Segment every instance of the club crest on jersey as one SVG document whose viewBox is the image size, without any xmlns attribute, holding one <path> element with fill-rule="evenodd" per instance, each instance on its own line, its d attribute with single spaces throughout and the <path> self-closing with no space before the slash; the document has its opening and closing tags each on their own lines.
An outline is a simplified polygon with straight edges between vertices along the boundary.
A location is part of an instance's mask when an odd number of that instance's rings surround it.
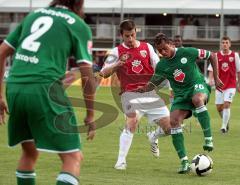
<svg viewBox="0 0 240 185">
<path fill-rule="evenodd" d="M 181 57 L 181 62 L 182 64 L 186 64 L 187 62 L 187 58 L 183 57 L 182 59 Z"/>
<path fill-rule="evenodd" d="M 233 57 L 229 57 L 229 61 L 232 62 L 234 61 L 234 58 Z"/>
<path fill-rule="evenodd" d="M 180 69 L 176 69 L 173 74 L 174 76 L 175 81 L 179 82 L 183 82 L 185 78 L 185 73 L 181 71 L 183 70 Z"/>
<path fill-rule="evenodd" d="M 141 50 L 140 53 L 143 58 L 146 58 L 147 54 L 147 51 L 145 50 Z"/>
<path fill-rule="evenodd" d="M 222 65 L 222 67 L 221 67 L 224 72 L 228 71 L 229 67 L 228 63 L 224 62 Z"/>
<path fill-rule="evenodd" d="M 140 73 L 143 69 L 143 67 L 140 60 L 134 60 L 132 63 L 132 71 L 136 73 Z"/>
</svg>

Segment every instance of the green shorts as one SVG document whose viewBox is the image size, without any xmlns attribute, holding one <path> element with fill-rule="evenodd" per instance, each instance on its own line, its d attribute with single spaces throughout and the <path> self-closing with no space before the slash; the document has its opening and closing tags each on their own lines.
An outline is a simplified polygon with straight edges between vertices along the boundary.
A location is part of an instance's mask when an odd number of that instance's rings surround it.
<svg viewBox="0 0 240 185">
<path fill-rule="evenodd" d="M 6 89 L 6 94 L 9 111 L 8 129 L 9 141 L 9 146 L 13 146 L 28 141 L 34 141 L 37 149 L 39 150 L 60 153 L 64 153 L 78 151 L 81 149 L 80 138 L 77 128 L 77 122 L 69 99 L 64 95 L 64 91 L 60 83 L 55 83 L 54 86 L 49 83 L 38 83 L 20 84 L 8 83 Z"/>
<path fill-rule="evenodd" d="M 184 95 L 180 96 L 181 95 L 176 95 L 174 98 L 173 105 L 172 103 L 171 110 L 169 111 L 173 112 L 175 110 L 184 110 L 195 111 L 195 107 L 192 102 L 192 98 L 195 94 L 200 93 L 206 94 L 207 96 L 207 100 L 206 104 L 209 100 L 211 91 L 211 87 L 207 84 L 204 82 L 200 82 L 202 83 L 196 83 L 192 88 L 186 89 Z"/>
</svg>

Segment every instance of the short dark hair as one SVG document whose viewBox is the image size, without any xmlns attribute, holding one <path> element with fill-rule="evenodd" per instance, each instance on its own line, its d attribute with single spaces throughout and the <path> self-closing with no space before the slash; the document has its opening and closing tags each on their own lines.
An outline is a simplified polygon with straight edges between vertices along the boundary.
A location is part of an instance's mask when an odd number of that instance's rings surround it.
<svg viewBox="0 0 240 185">
<path fill-rule="evenodd" d="M 136 26 L 133 20 L 127 19 L 128 20 L 124 20 L 120 23 L 119 28 L 120 26 L 120 33 L 123 34 L 124 29 L 126 31 L 130 31 L 137 28 L 136 27 Z"/>
<path fill-rule="evenodd" d="M 228 40 L 230 43 L 231 41 L 230 37 L 226 36 L 223 36 L 221 40 Z"/>
<path fill-rule="evenodd" d="M 52 7 L 54 7 L 58 5 L 66 6 L 67 7 L 74 12 L 77 13 L 76 11 L 82 8 L 83 2 L 85 0 L 52 0 L 52 1 L 49 6 Z"/>
<path fill-rule="evenodd" d="M 154 44 L 157 45 L 161 44 L 163 41 L 167 43 L 169 43 L 169 38 L 163 33 L 159 33 L 155 36 L 154 40 Z"/>
<path fill-rule="evenodd" d="M 181 39 L 182 41 L 182 36 L 180 35 L 176 35 L 175 34 L 174 39 Z"/>
</svg>

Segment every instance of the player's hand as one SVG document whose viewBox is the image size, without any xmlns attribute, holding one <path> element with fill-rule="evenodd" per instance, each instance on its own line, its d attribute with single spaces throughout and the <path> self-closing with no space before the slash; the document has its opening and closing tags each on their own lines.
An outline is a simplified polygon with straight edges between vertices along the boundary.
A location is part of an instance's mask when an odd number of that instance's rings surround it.
<svg viewBox="0 0 240 185">
<path fill-rule="evenodd" d="M 222 89 L 224 85 L 222 81 L 221 82 L 220 78 L 216 78 L 218 79 L 215 79 L 215 86 L 218 91 L 222 92 Z"/>
<path fill-rule="evenodd" d="M 5 113 L 8 113 L 8 110 L 4 100 L 1 98 L 0 99 L 0 125 L 5 124 Z"/>
<path fill-rule="evenodd" d="M 96 125 L 94 121 L 93 117 L 87 116 L 84 120 L 86 126 L 88 126 L 87 140 L 93 140 L 94 136 L 95 138 L 96 132 Z"/>
</svg>

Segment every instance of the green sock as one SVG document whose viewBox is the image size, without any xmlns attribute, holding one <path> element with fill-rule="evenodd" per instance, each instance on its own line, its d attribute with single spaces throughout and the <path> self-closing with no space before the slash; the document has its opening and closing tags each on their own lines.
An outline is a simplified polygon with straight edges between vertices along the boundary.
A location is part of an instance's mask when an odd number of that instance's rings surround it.
<svg viewBox="0 0 240 185">
<path fill-rule="evenodd" d="M 203 106 L 202 106 L 198 108 L 196 108 L 197 117 L 200 124 L 202 128 L 204 135 L 204 137 L 212 137 L 211 131 L 210 120 L 209 114 L 205 105 Z"/>
<path fill-rule="evenodd" d="M 69 173 L 65 172 L 62 172 L 58 175 L 56 185 L 78 185 L 79 181 L 78 178 Z"/>
<path fill-rule="evenodd" d="M 171 129 L 172 141 L 179 158 L 182 159 L 186 158 L 187 160 L 186 156 L 186 152 L 184 144 L 184 137 L 182 132 L 182 128 L 180 127 L 178 128 L 173 128 Z"/>
<path fill-rule="evenodd" d="M 17 181 L 17 185 L 35 185 L 35 179 L 36 173 L 35 175 L 34 171 L 23 171 L 17 170 L 16 173 Z"/>
</svg>

